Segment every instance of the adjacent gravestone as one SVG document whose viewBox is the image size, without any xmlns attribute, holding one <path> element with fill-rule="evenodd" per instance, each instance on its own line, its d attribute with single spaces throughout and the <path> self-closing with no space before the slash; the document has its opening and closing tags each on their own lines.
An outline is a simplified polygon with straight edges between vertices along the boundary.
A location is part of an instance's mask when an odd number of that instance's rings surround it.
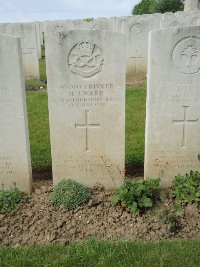
<svg viewBox="0 0 200 267">
<path fill-rule="evenodd" d="M 40 23 L 38 22 L 33 22 L 35 23 L 31 23 L 35 26 L 36 32 L 36 40 L 37 46 L 38 58 L 41 59 L 42 55 L 41 47 L 42 43 L 41 42 L 40 27 Z"/>
<path fill-rule="evenodd" d="M 95 19 L 91 21 L 84 21 L 83 24 L 84 30 L 104 30 L 115 31 L 115 27 L 114 20 L 110 18 L 111 19 Z M 78 29 L 77 27 L 76 29 Z"/>
<path fill-rule="evenodd" d="M 24 70 L 24 74 L 26 79 L 38 79 L 40 75 L 39 72 L 39 66 L 38 49 L 37 36 L 36 29 L 36 25 L 31 23 L 27 24 L 15 23 L 11 24 L 7 24 L 5 33 L 8 35 L 16 36 L 21 38 L 22 47 L 22 51 Z"/>
<path fill-rule="evenodd" d="M 148 15 L 143 16 L 133 16 L 126 19 L 122 21 L 123 27 L 123 32 L 126 36 L 126 84 L 135 84 L 142 83 L 146 80 L 147 66 L 148 44 L 148 35 L 151 30 L 159 28 L 160 24 L 161 15 Z"/>
<path fill-rule="evenodd" d="M 198 11 L 193 11 L 185 13 L 186 12 L 178 12 L 174 15 L 170 17 L 168 15 L 168 17 L 163 15 L 163 17 L 161 21 L 161 28 L 177 27 L 194 26 L 198 26 L 198 24 L 200 16 L 200 11 L 196 10 Z"/>
<path fill-rule="evenodd" d="M 107 30 L 114 31 L 115 29 L 115 24 L 113 19 L 97 19 L 89 21 L 80 19 L 76 20 L 69 20 L 53 21 L 49 21 L 45 22 L 45 34 L 49 34 L 63 31 L 76 30 Z"/>
<path fill-rule="evenodd" d="M 148 78 L 148 85 L 146 129 L 145 160 L 145 178 L 153 177 L 161 179 L 162 185 L 169 186 L 176 175 L 180 174 L 184 174 L 192 170 L 200 170 L 200 27 L 184 27 L 182 28 L 170 28 L 162 30 L 152 31 L 150 38 L 150 48 Z"/>
<path fill-rule="evenodd" d="M 184 11 L 186 11 L 186 12 L 191 10 L 200 9 L 200 0 L 186 0 L 184 6 Z"/>
<path fill-rule="evenodd" d="M 41 45 L 45 46 L 43 45 L 45 45 L 44 42 L 44 36 L 45 28 L 44 27 L 45 23 L 41 21 L 39 23 L 40 37 L 40 41 Z"/>
<path fill-rule="evenodd" d="M 177 17 L 173 16 L 175 17 L 166 18 L 162 20 L 161 20 L 160 24 L 161 28 L 165 28 L 178 27 L 188 26 L 189 22 L 184 18 L 186 17 L 182 17 L 180 16 Z"/>
<path fill-rule="evenodd" d="M 9 23 L 0 23 L 0 34 L 6 34 L 6 28 Z"/>
<path fill-rule="evenodd" d="M 188 13 L 184 12 L 179 12 L 178 16 L 182 17 L 183 18 L 181 19 L 186 21 L 186 25 L 189 26 L 198 26 L 199 24 L 200 14 L 200 10 L 193 10 L 195 11 L 186 12 Z"/>
<path fill-rule="evenodd" d="M 72 20 L 61 20 L 57 21 L 46 21 L 44 24 L 44 29 L 45 35 L 59 32 L 63 31 L 74 30 L 74 24 Z"/>
<path fill-rule="evenodd" d="M 64 178 L 70 178 L 89 186 L 99 183 L 103 184 L 106 188 L 114 188 L 120 186 L 123 182 L 124 163 L 125 123 L 125 39 L 122 34 L 106 31 L 71 31 L 52 34 L 46 36 L 46 50 L 47 66 L 48 88 L 48 99 L 50 119 L 51 142 L 52 152 L 53 175 L 54 185 Z"/>
<path fill-rule="evenodd" d="M 30 155 L 26 108 L 25 92 L 22 63 L 21 47 L 20 40 L 15 37 L 0 35 L 0 95 L 0 164 L 0 188 L 5 189 L 16 187 L 24 192 L 31 193 L 31 172 Z"/>
</svg>

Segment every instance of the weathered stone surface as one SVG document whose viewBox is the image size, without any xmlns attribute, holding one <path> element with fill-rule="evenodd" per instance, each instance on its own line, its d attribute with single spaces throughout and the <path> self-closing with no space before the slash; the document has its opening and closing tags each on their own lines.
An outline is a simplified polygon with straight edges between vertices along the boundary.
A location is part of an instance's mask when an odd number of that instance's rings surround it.
<svg viewBox="0 0 200 267">
<path fill-rule="evenodd" d="M 173 15 L 169 16 L 170 13 L 169 12 L 167 17 L 166 14 L 163 14 L 161 22 L 161 28 L 176 27 L 194 26 L 198 26 L 199 25 L 200 15 L 200 11 L 196 10 L 197 11 L 186 12 L 179 12 L 173 13 L 171 14 Z"/>
<path fill-rule="evenodd" d="M 161 21 L 161 25 L 160 23 L 161 28 L 181 27 L 188 26 L 189 22 L 187 21 L 185 17 L 179 16 L 178 17 L 174 16 L 172 17 L 166 17 L 162 20 Z"/>
<path fill-rule="evenodd" d="M 40 60 L 42 55 L 41 52 L 41 47 L 42 43 L 41 42 L 40 27 L 40 23 L 39 22 L 35 22 L 31 24 L 33 24 L 34 27 L 35 25 L 36 35 L 37 50 L 38 52 L 38 57 Z"/>
<path fill-rule="evenodd" d="M 9 23 L 0 23 L 0 34 L 6 34 L 6 28 Z"/>
<path fill-rule="evenodd" d="M 105 30 L 114 31 L 118 30 L 115 27 L 115 23 L 114 19 L 96 19 L 89 21 L 88 21 L 80 19 L 76 20 L 67 20 L 53 21 L 49 21 L 45 22 L 45 32 L 46 34 L 50 34 L 63 31 L 76 30 Z"/>
<path fill-rule="evenodd" d="M 45 21 L 44 26 L 45 35 L 59 32 L 64 31 L 74 30 L 74 25 L 72 20 L 58 20 L 56 21 Z"/>
<path fill-rule="evenodd" d="M 37 36 L 36 25 L 34 24 L 30 23 L 24 24 L 26 23 L 11 23 L 6 25 L 4 33 L 8 35 L 19 37 L 21 38 L 22 47 L 22 51 L 24 70 L 24 74 L 26 79 L 39 78 L 39 68 L 38 47 Z"/>
<path fill-rule="evenodd" d="M 186 21 L 186 25 L 189 26 L 199 26 L 200 18 L 200 10 L 192 10 L 194 11 L 186 12 L 180 12 L 176 15 L 179 17 L 181 17 L 183 18 L 181 19 Z"/>
<path fill-rule="evenodd" d="M 10 36 L 0 35 L 0 95 L 0 148 L 0 188 L 9 188 L 16 187 L 25 192 L 30 193 L 31 189 L 31 172 L 30 155 L 26 108 L 25 93 L 24 81 L 22 64 L 22 60 L 20 39 Z"/>
<path fill-rule="evenodd" d="M 125 39 L 122 34 L 105 31 L 72 31 L 46 35 L 46 49 L 49 104 L 53 175 L 54 185 L 64 178 L 70 178 L 78 181 L 84 184 L 91 186 L 98 182 L 109 188 L 113 188 L 117 187 L 123 183 L 124 162 L 125 124 Z"/>
<path fill-rule="evenodd" d="M 41 45 L 44 45 L 44 37 L 45 27 L 45 23 L 41 21 L 37 23 L 39 23 L 40 38 L 40 41 Z"/>
<path fill-rule="evenodd" d="M 115 28 L 115 24 L 113 19 L 95 19 L 89 22 L 85 21 L 83 23 L 84 30 L 106 30 L 113 31 L 117 30 Z M 78 29 L 77 27 L 76 29 Z"/>
<path fill-rule="evenodd" d="M 200 27 L 186 27 L 180 28 L 176 27 L 162 30 L 152 31 L 150 39 L 150 52 L 149 56 L 147 110 L 146 126 L 145 157 L 145 178 L 153 177 L 161 179 L 162 185 L 169 186 L 173 178 L 178 174 L 184 174 L 192 170 L 200 170 L 200 89 Z"/>
<path fill-rule="evenodd" d="M 184 11 L 188 11 L 198 9 L 200 9 L 200 0 L 185 0 Z"/>
</svg>

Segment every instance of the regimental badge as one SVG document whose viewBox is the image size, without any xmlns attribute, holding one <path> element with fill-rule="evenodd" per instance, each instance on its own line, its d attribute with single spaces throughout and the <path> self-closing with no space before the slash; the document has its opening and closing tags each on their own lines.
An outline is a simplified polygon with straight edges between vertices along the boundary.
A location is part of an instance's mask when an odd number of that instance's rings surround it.
<svg viewBox="0 0 200 267">
<path fill-rule="evenodd" d="M 180 73 L 187 74 L 194 74 L 200 71 L 200 39 L 195 37 L 187 37 L 178 42 L 175 46 L 172 53 L 172 60 L 174 64 L 177 68 Z"/>
<path fill-rule="evenodd" d="M 96 44 L 94 44 L 90 41 L 82 41 L 78 43 L 71 49 L 71 50 L 68 57 L 68 65 L 70 69 L 73 73 L 75 73 L 84 78 L 87 78 L 92 77 L 98 73 L 101 72 L 104 61 L 101 50 L 100 49 Z"/>
</svg>

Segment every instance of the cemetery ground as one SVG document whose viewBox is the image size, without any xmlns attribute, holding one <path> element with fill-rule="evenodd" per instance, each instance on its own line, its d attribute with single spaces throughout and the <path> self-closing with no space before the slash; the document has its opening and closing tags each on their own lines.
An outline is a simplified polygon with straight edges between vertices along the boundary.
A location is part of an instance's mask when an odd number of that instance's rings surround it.
<svg viewBox="0 0 200 267">
<path fill-rule="evenodd" d="M 177 217 L 177 230 L 170 233 L 170 221 L 163 217 L 170 209 L 173 201 L 170 193 L 164 202 L 159 202 L 154 209 L 141 214 L 135 214 L 119 207 L 114 207 L 111 203 L 113 192 L 104 190 L 100 185 L 92 188 L 92 196 L 90 201 L 72 211 L 67 211 L 62 207 L 51 206 L 50 195 L 52 191 L 50 142 L 47 101 L 47 92 L 38 90 L 33 92 L 27 91 L 27 102 L 32 160 L 34 178 L 33 187 L 33 193 L 29 202 L 21 204 L 19 211 L 0 215 L 0 244 L 4 246 L 12 246 L 17 247 L 24 246 L 56 244 L 49 247 L 16 249 L 8 248 L 0 248 L 0 258 L 5 259 L 0 266 L 44 266 L 74 266 L 81 262 L 81 266 L 133 266 L 134 261 L 139 266 L 198 266 L 197 252 L 199 248 L 199 241 L 188 241 L 188 239 L 199 238 L 200 226 L 199 213 L 197 205 L 188 205 L 183 208 L 181 215 Z M 133 88 L 129 87 L 126 91 L 126 155 L 127 177 L 131 179 L 142 178 L 144 151 L 145 106 L 146 94 L 146 88 Z M 192 259 L 191 265 L 185 265 L 180 259 L 186 250 Z M 95 238 L 106 241 L 85 241 L 91 238 Z M 169 242 L 159 242 L 168 239 L 174 240 Z M 130 241 L 143 241 L 144 243 L 134 243 Z M 159 241 L 155 243 L 145 243 L 147 241 Z M 74 242 L 82 243 L 75 246 Z M 108 243 L 111 241 L 117 241 L 117 243 Z M 128 257 L 122 257 L 125 252 Z M 186 241 L 179 241 L 179 239 L 186 239 Z M 41 265 L 37 264 L 39 258 Z M 66 247 L 57 244 L 67 245 Z M 141 255 L 145 252 L 145 257 Z"/>
<path fill-rule="evenodd" d="M 169 211 L 173 201 L 171 195 L 163 202 L 159 202 L 154 209 L 141 214 L 132 213 L 128 210 L 113 206 L 111 202 L 113 191 L 105 191 L 100 185 L 93 188 L 91 200 L 73 211 L 67 211 L 62 207 L 51 206 L 50 195 L 53 189 L 51 173 L 51 156 L 46 86 L 45 63 L 42 59 L 40 65 L 41 81 L 30 81 L 26 84 L 27 92 L 26 92 L 33 173 L 34 180 L 33 185 L 33 193 L 29 202 L 20 204 L 20 210 L 9 214 L 0 214 L 0 246 L 0 266 L 105 266 L 199 266 L 199 252 L 200 242 L 194 239 L 199 238 L 200 224 L 198 207 L 194 204 L 185 206 L 179 216 L 173 218 L 174 214 L 163 217 Z M 144 139 L 145 117 L 146 86 L 139 88 L 127 87 L 126 94 L 126 170 L 127 178 L 132 180 L 142 178 L 143 174 L 144 154 Z M 170 232 L 170 218 L 178 219 L 176 231 Z"/>
</svg>

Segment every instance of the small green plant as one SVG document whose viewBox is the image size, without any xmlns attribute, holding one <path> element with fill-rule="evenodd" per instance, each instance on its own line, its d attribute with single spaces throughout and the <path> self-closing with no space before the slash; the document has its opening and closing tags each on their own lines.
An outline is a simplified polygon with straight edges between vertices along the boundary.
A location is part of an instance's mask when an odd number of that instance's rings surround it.
<svg viewBox="0 0 200 267">
<path fill-rule="evenodd" d="M 64 205 L 64 206 L 67 210 L 71 210 L 76 208 L 80 204 L 88 202 L 90 198 L 91 194 L 89 189 L 81 184 L 77 182 L 70 179 L 66 180 L 63 180 L 56 185 L 52 194 L 51 195 L 51 200 L 54 205 Z"/>
<path fill-rule="evenodd" d="M 169 234 L 176 234 L 180 231 L 181 227 L 180 214 L 181 216 L 182 211 L 182 207 L 180 205 L 176 204 L 175 203 L 172 207 L 166 210 L 162 213 L 161 218 L 166 225 L 168 230 Z"/>
<path fill-rule="evenodd" d="M 94 18 L 87 18 L 83 19 L 83 21 L 90 22 L 94 20 Z"/>
<path fill-rule="evenodd" d="M 29 200 L 29 196 L 15 188 L 16 189 L 0 190 L 0 214 L 2 214 L 9 213 L 13 211 L 17 211 L 19 208 L 19 204 L 24 201 L 25 202 L 27 202 Z"/>
<path fill-rule="evenodd" d="M 25 83 L 25 87 L 26 91 L 35 91 L 46 89 L 47 86 L 45 82 L 35 79 L 31 80 L 26 80 Z"/>
<path fill-rule="evenodd" d="M 150 179 L 146 181 L 142 180 L 131 182 L 127 182 L 117 190 L 113 197 L 112 202 L 115 205 L 119 205 L 126 206 L 133 212 L 142 212 L 146 210 L 147 208 L 151 208 L 155 204 L 156 200 L 160 199 L 161 194 L 161 190 L 159 187 L 160 183 L 160 179 Z"/>
<path fill-rule="evenodd" d="M 181 176 L 181 175 L 176 176 L 172 184 L 172 192 L 173 196 L 175 199 L 175 201 L 183 203 L 197 203 L 199 207 L 200 205 L 200 174 L 198 171 L 194 172 L 195 171 L 190 171 L 190 174 L 186 174 L 185 176 Z"/>
</svg>

